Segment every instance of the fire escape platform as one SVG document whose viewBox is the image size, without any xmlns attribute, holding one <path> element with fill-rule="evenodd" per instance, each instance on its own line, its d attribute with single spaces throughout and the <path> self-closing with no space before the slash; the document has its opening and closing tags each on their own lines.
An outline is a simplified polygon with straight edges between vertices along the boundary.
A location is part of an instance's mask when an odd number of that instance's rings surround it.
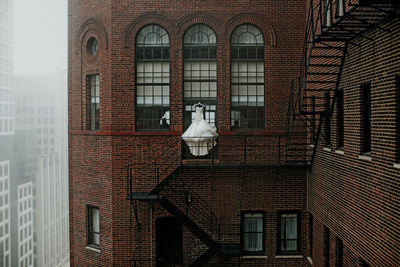
<svg viewBox="0 0 400 267">
<path fill-rule="evenodd" d="M 133 200 L 146 201 L 155 200 L 159 200 L 163 197 L 160 195 L 151 194 L 148 192 L 132 192 L 132 194 L 126 198 L 128 199 L 126 200 Z"/>
</svg>

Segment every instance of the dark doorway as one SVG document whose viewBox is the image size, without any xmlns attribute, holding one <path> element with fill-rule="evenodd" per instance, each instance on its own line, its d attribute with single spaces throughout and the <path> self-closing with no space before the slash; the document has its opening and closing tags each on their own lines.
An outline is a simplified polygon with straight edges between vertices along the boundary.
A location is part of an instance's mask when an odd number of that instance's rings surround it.
<svg viewBox="0 0 400 267">
<path fill-rule="evenodd" d="M 156 220 L 156 249 L 157 267 L 177 267 L 182 266 L 183 261 L 182 256 L 182 226 L 173 218 L 169 217 L 167 218 L 161 218 Z"/>
</svg>

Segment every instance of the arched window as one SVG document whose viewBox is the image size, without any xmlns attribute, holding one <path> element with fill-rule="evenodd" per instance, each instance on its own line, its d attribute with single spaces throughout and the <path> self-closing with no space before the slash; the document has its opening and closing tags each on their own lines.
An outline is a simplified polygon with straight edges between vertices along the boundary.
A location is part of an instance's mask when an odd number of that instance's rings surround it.
<svg viewBox="0 0 400 267">
<path fill-rule="evenodd" d="M 184 49 L 184 75 L 184 129 L 188 128 L 194 118 L 195 109 L 194 105 L 200 102 L 206 105 L 205 112 L 206 119 L 212 126 L 216 126 L 217 94 L 217 51 L 216 36 L 213 30 L 207 26 L 202 24 L 198 24 L 190 27 L 186 32 L 184 36 L 184 41 L 183 45 Z"/>
<path fill-rule="evenodd" d="M 169 54 L 169 45 L 170 45 L 168 33 L 161 27 L 157 25 L 148 25 L 141 29 L 136 38 L 136 130 L 146 130 L 169 129 L 170 121 L 170 77 Z"/>
<path fill-rule="evenodd" d="M 264 116 L 265 112 L 264 105 L 264 40 L 262 32 L 255 26 L 246 24 L 236 28 L 231 37 L 231 126 L 232 130 L 240 129 L 248 130 L 258 129 L 260 130 L 264 129 Z"/>
</svg>

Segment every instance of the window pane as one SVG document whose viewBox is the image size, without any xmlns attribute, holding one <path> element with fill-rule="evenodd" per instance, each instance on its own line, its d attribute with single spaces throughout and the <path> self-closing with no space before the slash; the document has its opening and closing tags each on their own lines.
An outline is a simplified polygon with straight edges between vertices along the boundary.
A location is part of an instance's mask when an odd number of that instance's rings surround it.
<svg viewBox="0 0 400 267">
<path fill-rule="evenodd" d="M 298 237 L 297 228 L 297 214 L 281 214 L 281 226 L 280 224 L 281 230 L 280 236 L 281 238 L 281 251 L 296 251 L 298 250 L 297 245 L 297 235 Z"/>
<path fill-rule="evenodd" d="M 263 247 L 263 215 L 259 213 L 253 214 L 244 214 L 243 219 L 244 219 L 243 224 L 243 249 L 246 251 L 253 252 L 262 251 Z"/>
</svg>

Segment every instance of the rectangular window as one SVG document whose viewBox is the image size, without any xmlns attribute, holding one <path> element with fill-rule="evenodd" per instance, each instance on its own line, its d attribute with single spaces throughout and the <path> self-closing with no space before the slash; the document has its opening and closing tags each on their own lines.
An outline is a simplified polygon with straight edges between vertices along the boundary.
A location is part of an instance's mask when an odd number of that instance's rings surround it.
<svg viewBox="0 0 400 267">
<path fill-rule="evenodd" d="M 137 130 L 146 130 L 169 129 L 170 121 L 170 113 L 169 109 L 170 101 L 170 85 L 169 87 L 170 78 L 169 62 L 141 62 L 137 62 L 136 70 L 137 80 L 137 92 L 136 126 Z"/>
<path fill-rule="evenodd" d="M 255 60 L 253 61 L 233 61 L 231 67 L 231 126 L 233 130 L 238 129 L 264 129 L 264 64 L 263 60 Z"/>
<path fill-rule="evenodd" d="M 262 255 L 264 252 L 264 240 L 265 236 L 264 232 L 265 218 L 265 213 L 261 212 L 243 212 L 242 215 L 241 231 L 242 247 L 243 252 L 248 255 Z"/>
<path fill-rule="evenodd" d="M 338 237 L 336 237 L 336 267 L 343 267 L 343 244 L 342 240 Z"/>
<path fill-rule="evenodd" d="M 400 75 L 396 75 L 395 80 L 396 85 L 395 83 L 396 89 L 395 87 L 396 93 L 396 106 L 397 112 L 396 116 L 397 128 L 397 162 L 400 162 Z"/>
<path fill-rule="evenodd" d="M 300 212 L 279 212 L 278 215 L 278 254 L 296 254 L 300 253 Z"/>
<path fill-rule="evenodd" d="M 325 101 L 325 144 L 326 146 L 330 146 L 331 144 L 331 128 L 330 109 L 330 93 L 325 93 L 324 97 Z"/>
<path fill-rule="evenodd" d="M 100 232 L 99 211 L 99 207 L 87 206 L 87 245 L 92 247 L 99 248 L 100 242 Z"/>
<path fill-rule="evenodd" d="M 370 153 L 371 151 L 371 85 L 370 83 L 366 83 L 361 86 L 362 92 L 362 153 Z"/>
<path fill-rule="evenodd" d="M 217 64 L 216 59 L 199 61 L 194 61 L 186 59 L 184 66 L 184 129 L 186 130 L 191 124 L 195 117 L 195 104 L 200 103 L 206 105 L 205 114 L 205 119 L 210 125 L 214 127 L 216 126 L 217 98 Z"/>
<path fill-rule="evenodd" d="M 87 76 L 87 85 L 90 91 L 89 90 L 90 96 L 90 120 L 89 124 L 91 130 L 99 130 L 100 122 L 100 75 L 91 75 Z"/>
<path fill-rule="evenodd" d="M 316 105 L 316 100 L 315 96 L 312 96 L 311 100 L 312 110 L 312 141 L 314 144 L 316 140 L 316 117 L 315 113 Z"/>
<path fill-rule="evenodd" d="M 339 148 L 343 148 L 344 146 L 344 97 L 343 90 L 339 90 L 337 93 L 337 147 Z"/>
<path fill-rule="evenodd" d="M 313 216 L 310 212 L 309 217 L 309 242 L 310 252 L 309 254 L 312 259 L 313 251 Z"/>
<path fill-rule="evenodd" d="M 325 261 L 325 267 L 329 267 L 330 265 L 330 231 L 325 225 L 324 228 L 324 244 L 323 248 Z"/>
</svg>

